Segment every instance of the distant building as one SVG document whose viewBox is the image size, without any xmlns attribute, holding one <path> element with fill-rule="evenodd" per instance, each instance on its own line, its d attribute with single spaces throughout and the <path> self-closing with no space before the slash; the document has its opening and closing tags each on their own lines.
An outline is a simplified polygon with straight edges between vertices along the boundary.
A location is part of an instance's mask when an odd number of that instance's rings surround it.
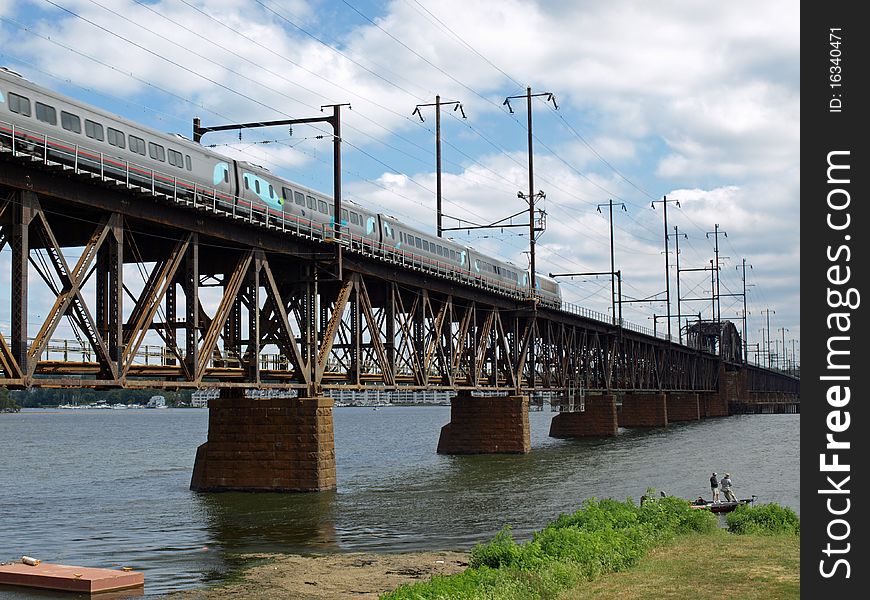
<svg viewBox="0 0 870 600">
<path fill-rule="evenodd" d="M 363 390 L 344 390 L 340 389 L 328 390 L 324 393 L 333 398 L 337 406 L 384 406 L 392 404 L 450 404 L 451 399 L 455 392 L 442 390 L 385 390 L 378 388 L 368 388 Z"/>
<path fill-rule="evenodd" d="M 191 394 L 191 406 L 197 408 L 207 408 L 210 399 L 214 399 L 219 397 L 220 390 L 216 388 L 208 388 L 206 389 L 197 390 Z"/>
<path fill-rule="evenodd" d="M 166 401 L 164 397 L 159 395 L 155 395 L 150 398 L 145 406 L 147 408 L 166 408 Z"/>
</svg>

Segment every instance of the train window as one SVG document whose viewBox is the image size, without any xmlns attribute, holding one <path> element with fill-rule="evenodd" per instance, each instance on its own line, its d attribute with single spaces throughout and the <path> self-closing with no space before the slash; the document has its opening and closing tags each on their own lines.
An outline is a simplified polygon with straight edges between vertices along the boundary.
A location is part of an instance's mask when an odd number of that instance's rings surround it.
<svg viewBox="0 0 870 600">
<path fill-rule="evenodd" d="M 129 147 L 131 152 L 134 152 L 144 156 L 146 152 L 146 146 L 145 141 L 141 138 L 131 135 L 129 137 Z"/>
<path fill-rule="evenodd" d="M 110 145 L 115 146 L 121 148 L 125 148 L 125 134 L 118 130 L 109 127 L 107 130 L 107 140 Z"/>
<path fill-rule="evenodd" d="M 270 183 L 269 188 L 269 194 L 270 198 L 274 198 L 275 197 L 274 190 L 273 186 Z"/>
<path fill-rule="evenodd" d="M 358 225 L 360 224 L 360 222 L 358 214 L 353 212 L 350 212 L 350 220 L 351 224 Z"/>
<path fill-rule="evenodd" d="M 249 184 L 249 180 L 247 175 L 245 175 L 244 178 L 244 186 L 246 190 L 249 189 L 250 189 Z"/>
<path fill-rule="evenodd" d="M 57 125 L 57 118 L 56 109 L 53 107 L 36 101 L 36 116 L 38 120 L 54 125 Z"/>
<path fill-rule="evenodd" d="M 10 92 L 8 95 L 8 99 L 9 111 L 29 117 L 31 116 L 31 107 L 30 100 L 23 96 Z"/>
<path fill-rule="evenodd" d="M 189 155 L 185 155 L 185 166 L 188 171 L 192 171 L 191 158 Z"/>
<path fill-rule="evenodd" d="M 309 209 L 316 210 L 317 206 L 317 202 L 315 198 L 311 196 L 307 196 L 307 205 Z"/>
<path fill-rule="evenodd" d="M 184 168 L 184 156 L 180 152 L 170 149 L 167 150 L 169 164 L 180 168 Z"/>
<path fill-rule="evenodd" d="M 439 256 L 443 256 L 443 247 L 439 246 L 436 246 L 437 255 Z"/>
<path fill-rule="evenodd" d="M 318 200 L 318 211 L 324 214 L 328 214 L 328 210 L 327 203 L 321 200 Z"/>
<path fill-rule="evenodd" d="M 427 252 L 429 252 L 430 248 L 430 245 L 428 241 L 424 239 L 423 242 L 423 247 L 422 249 Z"/>
<path fill-rule="evenodd" d="M 422 247 L 422 242 L 421 238 L 415 236 L 414 241 L 415 239 L 415 244 L 416 248 L 421 249 Z"/>
<path fill-rule="evenodd" d="M 149 142 L 148 145 L 149 152 L 149 156 L 153 159 L 165 162 L 166 158 L 166 155 L 164 147 L 153 142 Z"/>
<path fill-rule="evenodd" d="M 334 205 L 330 204 L 329 206 L 328 204 L 328 212 L 331 217 L 334 217 Z"/>
<path fill-rule="evenodd" d="M 260 183 L 258 179 L 255 179 L 254 182 L 255 192 L 258 194 L 260 194 Z"/>
<path fill-rule="evenodd" d="M 99 141 L 104 141 L 103 127 L 102 125 L 93 121 L 86 119 L 85 122 L 85 132 L 87 137 L 95 139 Z"/>
<path fill-rule="evenodd" d="M 346 224 L 349 220 L 349 211 L 346 209 L 342 209 L 341 213 L 342 215 L 342 222 Z"/>
<path fill-rule="evenodd" d="M 295 202 L 296 204 L 301 206 L 305 206 L 305 197 L 303 193 L 299 192 L 295 192 L 294 195 Z"/>
<path fill-rule="evenodd" d="M 61 110 L 61 124 L 64 129 L 81 134 L 81 121 L 78 116 Z"/>
</svg>

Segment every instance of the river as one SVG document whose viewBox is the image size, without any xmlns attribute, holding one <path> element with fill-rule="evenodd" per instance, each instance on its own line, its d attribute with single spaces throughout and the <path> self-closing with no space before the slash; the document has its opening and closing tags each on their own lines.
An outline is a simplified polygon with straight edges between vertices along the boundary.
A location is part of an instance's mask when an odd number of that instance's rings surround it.
<svg viewBox="0 0 870 600">
<path fill-rule="evenodd" d="M 440 456 L 435 451 L 441 426 L 449 422 L 449 406 L 340 408 L 334 410 L 338 488 L 335 492 L 304 494 L 199 494 L 188 490 L 196 447 L 206 440 L 208 413 L 205 409 L 128 410 L 30 410 L 0 416 L 0 562 L 19 559 L 24 554 L 49 562 L 98 567 L 131 566 L 145 573 L 147 596 L 218 581 L 239 564 L 233 556 L 248 552 L 382 552 L 471 548 L 509 523 L 518 539 L 524 539 L 561 513 L 574 511 L 585 498 L 638 498 L 650 487 L 687 498 L 709 495 L 709 473 L 730 471 L 736 495 L 787 505 L 799 512 L 799 475 L 800 415 L 749 415 L 705 420 L 649 430 L 621 430 L 615 439 L 558 440 L 547 437 L 552 412 L 530 412 L 532 452 L 526 455 Z M 38 597 L 68 599 L 72 596 L 41 592 Z"/>
</svg>

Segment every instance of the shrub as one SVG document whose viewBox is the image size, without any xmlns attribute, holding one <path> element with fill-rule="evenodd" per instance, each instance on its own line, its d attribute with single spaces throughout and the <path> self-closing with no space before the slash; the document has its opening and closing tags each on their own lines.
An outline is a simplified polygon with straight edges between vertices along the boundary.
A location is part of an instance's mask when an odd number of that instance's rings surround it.
<svg viewBox="0 0 870 600">
<path fill-rule="evenodd" d="M 381 597 L 385 600 L 530 600 L 556 597 L 560 591 L 605 573 L 620 571 L 632 566 L 651 548 L 674 536 L 691 532 L 709 532 L 716 528 L 718 517 L 708 511 L 691 509 L 686 500 L 674 497 L 652 498 L 639 507 L 630 500 L 624 501 L 588 499 L 577 512 L 561 515 L 539 532 L 528 543 L 516 544 L 509 527 L 504 527 L 489 543 L 476 545 L 471 553 L 470 568 L 457 575 L 435 577 L 429 581 L 401 587 Z"/>
<path fill-rule="evenodd" d="M 729 531 L 736 534 L 789 534 L 800 535 L 800 520 L 796 513 L 790 508 L 773 503 L 756 506 L 739 506 L 732 512 L 727 515 L 726 520 Z"/>
<path fill-rule="evenodd" d="M 505 526 L 488 544 L 478 544 L 472 549 L 469 564 L 471 568 L 487 567 L 495 569 L 502 567 L 517 566 L 522 560 L 523 549 L 513 540 L 510 526 Z"/>
</svg>

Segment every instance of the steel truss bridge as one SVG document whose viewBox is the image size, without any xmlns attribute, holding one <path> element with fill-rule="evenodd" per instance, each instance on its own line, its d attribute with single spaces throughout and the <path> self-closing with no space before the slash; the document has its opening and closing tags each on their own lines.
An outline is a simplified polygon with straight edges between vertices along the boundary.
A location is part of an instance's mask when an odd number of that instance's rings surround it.
<svg viewBox="0 0 870 600">
<path fill-rule="evenodd" d="M 296 390 L 299 396 L 314 396 L 330 389 L 384 389 L 482 391 L 516 394 L 643 391 L 716 391 L 722 372 L 745 370 L 749 390 L 799 395 L 799 379 L 659 338 L 643 327 L 611 324 L 608 316 L 565 304 L 561 309 L 538 305 L 519 293 L 463 282 L 443 265 L 425 263 L 413 255 L 374 247 L 369 241 L 344 235 L 340 260 L 328 226 L 282 217 L 278 221 L 256 206 L 243 209 L 221 205 L 207 188 L 184 194 L 151 183 L 119 174 L 80 166 L 77 149 L 64 160 L 39 151 L 21 152 L 6 146 L 0 154 L 0 249 L 11 248 L 10 273 L 1 275 L 3 303 L 10 302 L 10 327 L 0 331 L 0 386 L 11 388 L 41 387 L 146 388 L 247 388 Z M 76 334 L 58 338 L 60 323 Z M 49 307 L 35 308 L 46 296 L 55 298 Z"/>
</svg>

